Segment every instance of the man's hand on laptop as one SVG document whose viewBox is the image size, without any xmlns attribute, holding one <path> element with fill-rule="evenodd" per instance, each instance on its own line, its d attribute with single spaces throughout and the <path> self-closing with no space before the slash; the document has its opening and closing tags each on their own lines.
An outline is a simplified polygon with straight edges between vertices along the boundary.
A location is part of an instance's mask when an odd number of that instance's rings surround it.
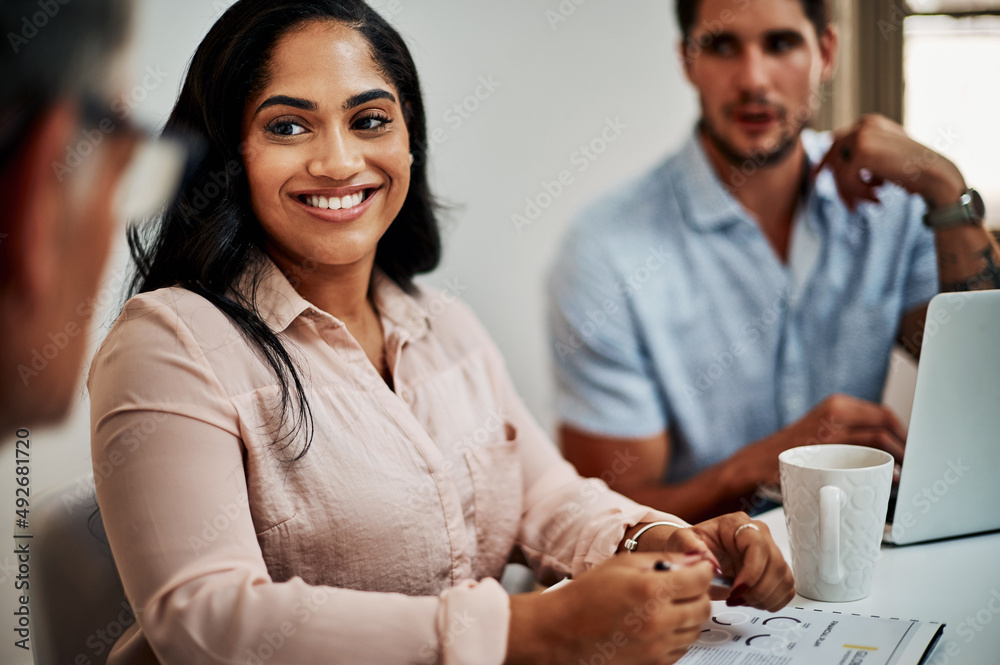
<svg viewBox="0 0 1000 665">
<path fill-rule="evenodd" d="M 891 453 L 898 463 L 902 460 L 906 437 L 906 430 L 891 410 L 885 406 L 847 395 L 835 394 L 825 399 L 799 420 L 778 432 L 744 447 L 729 459 L 730 469 L 739 475 L 743 487 L 753 487 L 763 482 L 779 482 L 778 455 L 785 450 L 799 446 L 819 444 L 844 444 L 865 445 Z"/>
<path fill-rule="evenodd" d="M 863 201 L 879 202 L 876 189 L 887 181 L 895 183 L 912 193 L 920 196 L 931 205 L 945 205 L 958 201 L 966 190 L 965 180 L 957 167 L 945 157 L 909 137 L 900 125 L 883 116 L 874 114 L 861 117 L 852 127 L 835 133 L 833 144 L 816 169 L 816 173 L 828 166 L 833 174 L 841 197 L 849 209 L 854 210 Z"/>
</svg>

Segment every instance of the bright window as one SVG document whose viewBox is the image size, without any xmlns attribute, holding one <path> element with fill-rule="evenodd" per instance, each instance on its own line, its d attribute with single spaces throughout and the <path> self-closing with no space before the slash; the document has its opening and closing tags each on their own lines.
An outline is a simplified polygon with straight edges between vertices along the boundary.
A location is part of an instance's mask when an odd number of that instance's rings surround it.
<svg viewBox="0 0 1000 665">
<path fill-rule="evenodd" d="M 944 15 L 918 15 L 906 18 L 904 24 L 904 126 L 912 137 L 946 156 L 958 165 L 970 186 L 981 192 L 987 204 L 987 222 L 991 227 L 1000 228 L 1000 89 L 996 82 L 1000 66 L 1000 16 L 988 15 L 955 17 Z M 917 12 L 951 11 L 962 12 L 999 9 L 1000 2 L 951 2 L 947 0 L 912 0 L 909 5 Z"/>
</svg>

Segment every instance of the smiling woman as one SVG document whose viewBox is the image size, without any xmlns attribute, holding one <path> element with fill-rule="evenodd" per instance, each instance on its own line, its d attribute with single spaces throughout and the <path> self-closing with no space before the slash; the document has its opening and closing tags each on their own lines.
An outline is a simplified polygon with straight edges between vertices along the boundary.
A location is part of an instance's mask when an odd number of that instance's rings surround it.
<svg viewBox="0 0 1000 665">
<path fill-rule="evenodd" d="M 299 289 L 326 283 L 321 272 L 352 270 L 356 281 L 367 283 L 373 256 L 380 271 L 406 291 L 411 291 L 413 275 L 434 269 L 440 258 L 440 239 L 426 173 L 426 133 L 424 109 L 416 69 L 399 34 L 361 2 L 239 2 L 221 17 L 197 50 L 178 101 L 167 123 L 168 130 L 193 133 L 208 138 L 208 152 L 191 184 L 155 227 L 130 230 L 130 243 L 137 268 L 132 292 L 146 292 L 177 285 L 199 294 L 227 315 L 269 364 L 282 394 L 281 425 L 291 424 L 281 435 L 289 442 L 301 431 L 301 455 L 311 444 L 311 416 L 300 377 L 283 344 L 261 320 L 251 297 L 270 267 L 258 250 L 267 246 L 269 257 Z M 302 189 L 294 194 L 326 196 L 328 210 L 336 208 L 329 199 L 355 195 L 365 176 L 381 183 L 380 206 L 360 220 L 347 213 L 323 226 L 321 208 L 293 198 L 291 186 Z M 352 303 L 352 311 L 339 313 L 354 320 L 367 352 L 373 353 L 374 308 Z M 335 178 L 370 156 L 374 162 L 337 183 Z M 400 152 L 390 169 L 380 167 L 393 152 Z M 339 253 L 329 265 L 321 254 L 325 250 Z M 224 183 L 211 197 L 208 183 Z M 346 148 L 350 153 L 330 154 L 329 149 Z M 239 278 L 248 289 L 231 289 Z M 344 157 L 352 161 L 339 166 L 332 160 Z M 335 173 L 324 172 L 333 163 Z"/>
<path fill-rule="evenodd" d="M 136 621 L 115 645 L 108 663 L 430 663 L 573 662 L 590 656 L 595 644 L 613 643 L 621 662 L 675 662 L 695 639 L 707 614 L 712 561 L 737 578 L 732 600 L 775 610 L 793 597 L 791 574 L 764 527 L 739 531 L 749 518 L 732 514 L 689 528 L 670 514 L 650 510 L 577 475 L 556 451 L 518 398 L 493 342 L 466 306 L 413 284 L 413 275 L 434 268 L 441 252 L 426 175 L 424 114 L 414 63 L 398 34 L 364 3 L 345 0 L 240 0 L 219 20 L 197 51 L 168 127 L 203 136 L 207 158 L 180 197 L 148 231 L 133 229 L 131 239 L 138 270 L 136 289 L 95 358 L 90 375 L 94 467 L 114 459 L 116 469 L 97 486 L 103 521 Z M 578 582 L 550 593 L 508 597 L 496 581 L 517 546 L 542 580 L 574 575 Z M 149 411 L 158 414 L 156 427 L 135 447 L 135 431 L 149 424 Z M 688 564 L 663 573 L 653 569 L 660 558 Z M 613 557 L 625 547 L 650 553 Z"/>
<path fill-rule="evenodd" d="M 249 97 L 243 121 L 244 153 L 253 209 L 267 237 L 268 253 L 285 270 L 310 258 L 323 266 L 335 266 L 340 271 L 358 266 L 364 275 L 370 272 L 376 246 L 400 210 L 409 188 L 409 137 L 397 93 L 376 67 L 365 39 L 357 31 L 338 23 L 313 23 L 279 40 L 270 60 L 262 89 Z"/>
<path fill-rule="evenodd" d="M 301 278 L 298 292 L 323 311 L 337 314 L 345 322 L 387 383 L 393 381 L 382 352 L 383 333 L 375 310 L 340 287 L 344 282 L 367 286 L 379 242 L 401 210 L 409 188 L 411 162 L 408 131 L 395 87 L 379 70 L 371 54 L 371 47 L 360 33 L 340 22 L 312 22 L 282 37 L 276 44 L 257 89 L 249 93 L 242 123 L 243 150 L 252 209 L 264 232 L 264 248 L 277 267 L 287 274 L 301 272 L 300 266 L 315 266 L 310 275 Z"/>
</svg>

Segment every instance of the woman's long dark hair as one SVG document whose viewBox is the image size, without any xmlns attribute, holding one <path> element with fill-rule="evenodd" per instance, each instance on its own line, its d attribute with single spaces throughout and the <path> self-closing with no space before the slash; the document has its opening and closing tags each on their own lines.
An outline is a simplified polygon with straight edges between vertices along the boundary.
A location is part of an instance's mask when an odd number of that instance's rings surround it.
<svg viewBox="0 0 1000 665">
<path fill-rule="evenodd" d="M 265 85 L 269 60 L 277 42 L 290 31 L 312 21 L 336 20 L 359 32 L 369 43 L 375 63 L 399 93 L 414 157 L 409 190 L 400 212 L 381 239 L 376 250 L 375 264 L 406 291 L 413 291 L 412 277 L 435 268 L 440 258 L 441 243 L 426 171 L 426 122 L 416 67 L 402 37 L 377 13 L 360 0 L 238 0 L 216 22 L 193 56 L 181 94 L 166 124 L 165 131 L 192 134 L 204 141 L 205 157 L 156 226 L 144 231 L 135 225 L 129 228 L 129 246 L 137 268 L 129 291 L 133 294 L 178 285 L 206 298 L 232 320 L 278 378 L 283 404 L 275 432 L 283 450 L 302 433 L 305 442 L 295 460 L 306 454 L 313 436 L 312 416 L 300 376 L 281 338 L 271 331 L 257 310 L 255 296 L 267 264 L 256 260 L 263 250 L 263 233 L 250 205 L 249 190 L 241 155 L 241 120 L 247 99 Z M 236 290 L 238 280 L 248 278 L 249 289 Z"/>
</svg>

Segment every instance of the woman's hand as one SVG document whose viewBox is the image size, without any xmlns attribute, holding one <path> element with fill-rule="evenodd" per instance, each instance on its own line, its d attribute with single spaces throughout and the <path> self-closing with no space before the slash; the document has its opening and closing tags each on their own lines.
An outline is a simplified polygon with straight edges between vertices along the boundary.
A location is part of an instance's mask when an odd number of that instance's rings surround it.
<svg viewBox="0 0 1000 665">
<path fill-rule="evenodd" d="M 701 556 L 685 557 L 662 553 L 617 555 L 576 578 L 573 583 L 547 593 L 525 594 L 511 597 L 511 614 L 506 663 L 565 663 L 590 662 L 595 655 L 624 664 L 649 664 L 666 665 L 678 661 L 700 634 L 701 624 L 711 616 L 708 588 L 714 567 Z M 683 563 L 684 567 L 668 571 L 654 571 L 656 561 Z"/>
<path fill-rule="evenodd" d="M 701 522 L 687 529 L 678 530 L 671 536 L 679 541 L 675 548 L 692 551 L 700 545 L 707 548 L 714 556 L 724 574 L 734 576 L 733 591 L 728 595 L 716 594 L 715 600 L 727 599 L 729 605 L 746 605 L 773 612 L 787 605 L 795 596 L 793 575 L 790 568 L 771 536 L 768 526 L 761 521 L 752 521 L 744 512 L 736 512 Z"/>
<path fill-rule="evenodd" d="M 720 568 L 724 574 L 735 576 L 732 593 L 712 591 L 712 600 L 726 599 L 729 605 L 746 605 L 773 612 L 787 605 L 795 595 L 793 578 L 790 568 L 771 536 L 766 524 L 752 520 L 743 512 L 736 512 L 701 522 L 689 528 L 675 529 L 660 527 L 649 530 L 640 538 L 640 547 L 645 553 L 654 549 L 691 555 L 701 553 Z"/>
</svg>

